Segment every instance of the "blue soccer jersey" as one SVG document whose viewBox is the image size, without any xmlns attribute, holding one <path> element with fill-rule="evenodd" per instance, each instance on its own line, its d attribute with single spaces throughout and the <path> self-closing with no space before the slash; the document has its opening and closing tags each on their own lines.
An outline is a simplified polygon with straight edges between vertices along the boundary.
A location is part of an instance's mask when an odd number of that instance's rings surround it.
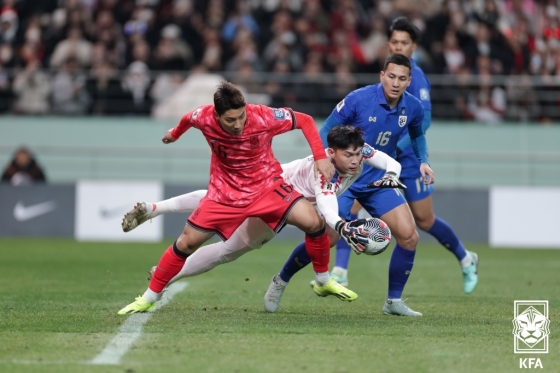
<svg viewBox="0 0 560 373">
<path fill-rule="evenodd" d="M 364 132 L 364 138 L 365 142 L 395 158 L 397 141 L 409 126 L 421 130 L 424 112 L 421 102 L 410 94 L 405 92 L 395 107 L 391 109 L 387 103 L 381 83 L 365 87 L 354 91 L 349 94 L 336 106 L 331 115 L 334 120 L 340 124 L 347 124 L 361 128 Z M 365 186 L 370 182 L 377 180 L 383 176 L 384 171 L 368 167 L 351 188 L 356 191 L 372 191 Z M 320 131 L 325 143 L 324 131 Z"/>
</svg>

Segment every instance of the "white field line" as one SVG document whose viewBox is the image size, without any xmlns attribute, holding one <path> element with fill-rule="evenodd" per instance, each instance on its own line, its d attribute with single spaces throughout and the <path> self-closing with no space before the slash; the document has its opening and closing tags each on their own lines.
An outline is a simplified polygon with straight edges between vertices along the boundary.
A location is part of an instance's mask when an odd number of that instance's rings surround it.
<svg viewBox="0 0 560 373">
<path fill-rule="evenodd" d="M 142 328 L 156 310 L 164 306 L 177 294 L 182 291 L 188 286 L 188 282 L 176 282 L 170 286 L 158 303 L 156 307 L 152 312 L 144 313 L 138 313 L 130 315 L 126 321 L 120 327 L 117 334 L 98 355 L 91 360 L 89 364 L 106 365 L 118 365 L 123 356 L 127 353 L 134 343 L 142 334 Z"/>
</svg>

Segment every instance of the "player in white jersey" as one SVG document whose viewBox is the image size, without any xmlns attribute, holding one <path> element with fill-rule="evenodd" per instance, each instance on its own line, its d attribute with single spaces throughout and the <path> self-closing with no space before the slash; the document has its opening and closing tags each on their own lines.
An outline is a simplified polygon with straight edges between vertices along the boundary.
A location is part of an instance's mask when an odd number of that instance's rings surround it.
<svg viewBox="0 0 560 373">
<path fill-rule="evenodd" d="M 332 180 L 326 181 L 324 177 L 314 178 L 314 160 L 311 156 L 282 165 L 284 180 L 316 206 L 325 219 L 330 240 L 332 247 L 341 235 L 358 254 L 364 250 L 365 237 L 361 237 L 351 224 L 343 221 L 338 215 L 338 205 L 337 196 L 343 193 L 361 174 L 365 164 L 387 171 L 384 177 L 374 183 L 377 187 L 406 188 L 398 179 L 402 168 L 396 160 L 364 143 L 361 130 L 352 126 L 341 125 L 332 129 L 328 136 L 328 148 L 326 154 L 337 170 Z M 181 278 L 194 276 L 208 271 L 221 264 L 233 261 L 245 253 L 260 248 L 277 234 L 260 219 L 251 217 L 246 219 L 243 223 L 227 241 L 204 246 L 189 257 L 181 270 L 170 282 L 171 283 Z M 126 214 L 122 223 L 123 231 L 128 232 L 144 222 L 157 216 L 169 212 L 189 212 L 194 210 L 205 195 L 206 190 L 200 190 L 152 204 L 142 202 L 137 204 L 134 209 Z"/>
</svg>

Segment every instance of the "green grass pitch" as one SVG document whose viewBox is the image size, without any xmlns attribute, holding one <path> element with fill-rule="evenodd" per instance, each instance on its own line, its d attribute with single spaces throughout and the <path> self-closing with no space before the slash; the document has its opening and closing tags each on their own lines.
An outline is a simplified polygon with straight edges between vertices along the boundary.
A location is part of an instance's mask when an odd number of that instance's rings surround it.
<svg viewBox="0 0 560 373">
<path fill-rule="evenodd" d="M 378 257 L 352 256 L 350 267 L 350 288 L 359 293 L 359 300 L 347 304 L 333 297 L 319 298 L 311 290 L 312 271 L 309 267 L 294 277 L 276 314 L 265 314 L 262 301 L 271 276 L 277 272 L 293 248 L 294 242 L 272 242 L 261 249 L 203 275 L 188 279 L 188 286 L 161 309 L 157 310 L 142 328 L 142 335 L 124 356 L 119 365 L 91 365 L 90 361 L 102 351 L 127 318 L 115 313 L 145 290 L 147 269 L 156 263 L 167 244 L 78 243 L 71 240 L 36 239 L 0 239 L 0 372 L 150 372 L 306 372 L 334 373 L 351 372 L 519 372 L 519 358 L 540 357 L 545 372 L 560 372 L 560 329 L 557 322 L 560 311 L 560 250 L 499 250 L 480 245 L 468 245 L 480 255 L 479 286 L 470 296 L 463 293 L 459 265 L 451 254 L 437 244 L 419 245 L 414 268 L 404 293 L 410 307 L 425 314 L 420 318 L 408 318 L 382 315 L 381 310 L 386 294 L 389 250 Z M 514 300 L 548 300 L 550 324 L 549 354 L 515 355 L 513 349 L 512 321 Z"/>
</svg>

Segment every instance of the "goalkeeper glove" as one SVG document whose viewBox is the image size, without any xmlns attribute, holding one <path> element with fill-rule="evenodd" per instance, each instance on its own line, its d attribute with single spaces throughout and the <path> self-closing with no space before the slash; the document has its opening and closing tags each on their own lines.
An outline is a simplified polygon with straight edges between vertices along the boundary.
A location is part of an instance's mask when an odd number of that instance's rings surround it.
<svg viewBox="0 0 560 373">
<path fill-rule="evenodd" d="M 373 188 L 394 188 L 407 189 L 407 187 L 397 178 L 396 173 L 389 171 L 380 179 L 374 182 L 369 183 L 366 187 Z"/>
<path fill-rule="evenodd" d="M 362 225 L 366 222 L 366 219 L 359 219 L 348 222 L 345 222 L 341 220 L 336 223 L 335 229 L 338 234 L 345 240 L 355 253 L 359 255 L 365 250 L 368 243 L 368 232 L 362 229 Z"/>
</svg>

